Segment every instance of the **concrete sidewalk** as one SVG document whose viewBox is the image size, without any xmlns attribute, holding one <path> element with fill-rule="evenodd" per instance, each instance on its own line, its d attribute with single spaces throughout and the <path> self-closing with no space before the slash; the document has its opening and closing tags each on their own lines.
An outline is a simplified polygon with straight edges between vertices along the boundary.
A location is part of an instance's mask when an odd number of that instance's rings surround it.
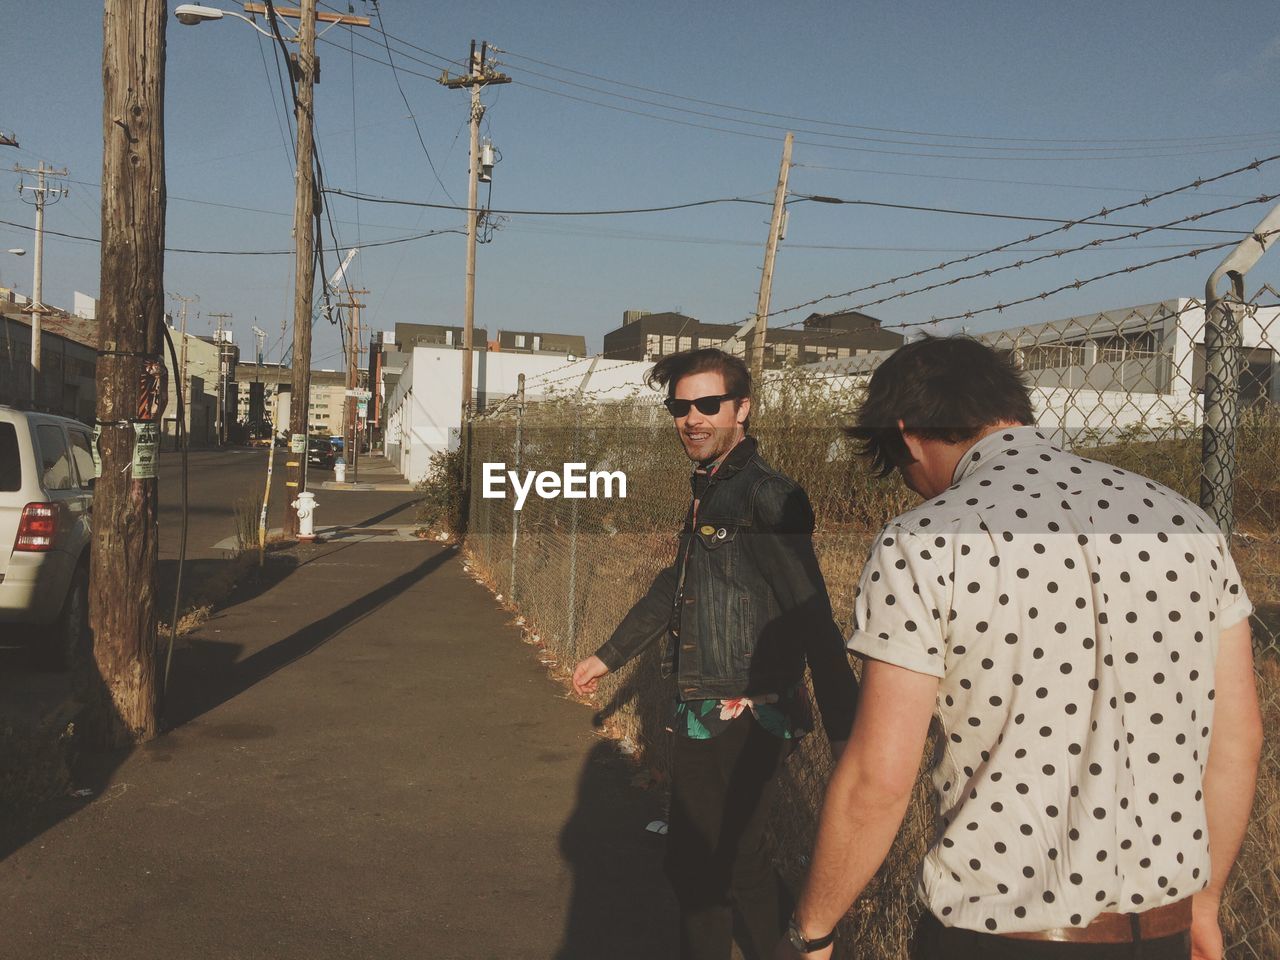
<svg viewBox="0 0 1280 960">
<path fill-rule="evenodd" d="M 661 843 L 642 829 L 659 812 L 657 796 L 630 787 L 630 765 L 591 732 L 589 710 L 565 699 L 487 591 L 472 580 L 451 548 L 434 544 L 346 541 L 292 550 L 269 569 L 271 576 L 209 621 L 175 663 L 169 733 L 123 757 L 103 758 L 76 783 L 94 795 L 50 811 L 46 829 L 0 848 L 0 908 L 6 919 L 0 954 L 4 958 L 430 958 L 658 958 L 674 955 L 674 909 L 661 874 Z"/>
<path fill-rule="evenodd" d="M 318 486 L 325 490 L 355 490 L 389 492 L 410 492 L 415 488 L 402 476 L 394 465 L 380 454 L 366 454 L 361 456 L 355 472 L 348 465 L 346 473 L 347 482 L 341 483 L 331 480 L 324 480 Z"/>
</svg>

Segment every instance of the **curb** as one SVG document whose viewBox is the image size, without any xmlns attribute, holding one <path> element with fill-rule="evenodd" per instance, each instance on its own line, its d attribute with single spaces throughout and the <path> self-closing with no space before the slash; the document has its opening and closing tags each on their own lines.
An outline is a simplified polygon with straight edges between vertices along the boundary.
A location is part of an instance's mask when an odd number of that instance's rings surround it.
<svg viewBox="0 0 1280 960">
<path fill-rule="evenodd" d="M 342 491 L 368 491 L 391 492 L 413 492 L 413 486 L 407 483 L 339 483 L 335 481 L 325 481 L 320 484 L 320 489 Z"/>
</svg>

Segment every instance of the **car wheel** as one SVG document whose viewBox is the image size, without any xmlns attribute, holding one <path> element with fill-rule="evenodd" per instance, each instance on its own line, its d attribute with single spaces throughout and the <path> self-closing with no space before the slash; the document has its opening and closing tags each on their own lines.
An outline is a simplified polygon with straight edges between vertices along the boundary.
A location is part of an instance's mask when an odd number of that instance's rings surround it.
<svg viewBox="0 0 1280 960">
<path fill-rule="evenodd" d="M 72 578 L 62 609 L 52 626 L 51 636 L 47 638 L 46 659 L 50 667 L 59 670 L 71 670 L 83 662 L 91 652 L 91 635 L 89 623 L 89 573 L 86 565 L 78 566 Z"/>
</svg>

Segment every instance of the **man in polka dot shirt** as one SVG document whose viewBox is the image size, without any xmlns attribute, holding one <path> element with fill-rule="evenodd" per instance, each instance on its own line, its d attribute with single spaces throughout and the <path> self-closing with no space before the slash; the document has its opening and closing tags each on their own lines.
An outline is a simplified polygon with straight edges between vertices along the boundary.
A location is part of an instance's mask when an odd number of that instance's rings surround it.
<svg viewBox="0 0 1280 960">
<path fill-rule="evenodd" d="M 931 768 L 941 827 L 923 862 L 918 890 L 926 908 L 912 945 L 916 958 L 1222 958 L 1219 900 L 1249 817 L 1261 740 L 1248 619 L 1251 609 L 1223 535 L 1196 505 L 1144 477 L 1065 452 L 1035 427 L 1028 392 L 1016 369 L 989 348 L 969 338 L 927 338 L 900 348 L 873 375 L 856 426 L 850 429 L 882 477 L 896 469 L 925 503 L 890 522 L 877 538 L 861 577 L 850 649 L 865 658 L 860 705 L 852 736 L 828 788 L 810 873 L 780 956 L 828 956 L 798 948 L 829 933 L 878 868 L 902 822 L 932 720 L 941 731 Z"/>
</svg>

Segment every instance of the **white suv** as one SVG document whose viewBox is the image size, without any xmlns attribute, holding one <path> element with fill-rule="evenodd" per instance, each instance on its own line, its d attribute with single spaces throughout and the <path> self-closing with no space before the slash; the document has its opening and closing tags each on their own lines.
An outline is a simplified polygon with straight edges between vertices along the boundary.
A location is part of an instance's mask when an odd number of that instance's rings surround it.
<svg viewBox="0 0 1280 960">
<path fill-rule="evenodd" d="M 31 624 L 43 658 L 55 667 L 70 668 L 89 650 L 88 601 L 91 515 L 95 472 L 90 429 L 78 420 L 0 406 L 0 637 L 17 634 L 14 624 Z"/>
</svg>

